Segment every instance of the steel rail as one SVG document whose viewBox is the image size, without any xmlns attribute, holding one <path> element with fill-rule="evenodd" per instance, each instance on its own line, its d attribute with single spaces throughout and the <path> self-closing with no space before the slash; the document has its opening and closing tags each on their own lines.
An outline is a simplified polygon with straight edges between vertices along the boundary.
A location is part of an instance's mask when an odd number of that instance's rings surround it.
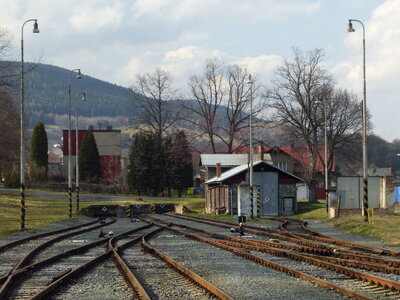
<svg viewBox="0 0 400 300">
<path fill-rule="evenodd" d="M 166 226 L 162 226 L 157 230 L 156 230 L 147 234 L 142 238 L 141 245 L 150 253 L 158 257 L 166 262 L 181 273 L 188 277 L 195 282 L 218 298 L 224 300 L 233 300 L 233 298 L 223 291 L 192 271 L 186 268 L 159 250 L 149 244 L 147 241 L 160 231 L 165 229 L 170 230 Z M 154 225 L 160 226 L 156 224 Z"/>
<path fill-rule="evenodd" d="M 107 250 L 106 252 L 94 258 L 93 259 L 77 268 L 66 273 L 62 276 L 57 279 L 41 291 L 31 298 L 31 300 L 48 299 L 51 294 L 56 292 L 59 288 L 64 286 L 66 283 L 74 278 L 78 277 L 91 268 L 96 267 L 98 263 L 103 261 L 113 255 L 113 250 Z M 126 235 L 136 232 L 149 228 L 154 225 L 146 225 L 141 227 L 130 230 L 117 235 L 113 237 L 114 241 Z M 125 275 L 125 269 L 120 269 L 126 279 L 128 275 Z M 130 241 L 120 246 L 123 247 L 127 244 L 133 243 Z M 108 237 L 105 241 L 110 240 Z M 119 265 L 116 266 L 119 267 Z"/>
<path fill-rule="evenodd" d="M 41 244 L 30 251 L 25 257 L 20 260 L 18 264 L 11 269 L 6 277 L 0 290 L 0 299 L 5 299 L 6 295 L 8 295 L 12 287 L 14 280 L 14 275 L 16 271 L 22 268 L 30 261 L 41 251 L 42 251 L 51 245 L 61 240 L 71 236 L 80 234 L 97 229 L 98 228 L 107 226 L 117 221 L 114 219 L 110 221 L 102 224 L 101 224 L 83 229 L 76 231 L 66 233 L 49 240 Z"/>
<path fill-rule="evenodd" d="M 77 235 L 91 231 L 103 227 L 108 226 L 116 222 L 116 219 L 112 219 L 111 221 L 104 223 L 99 224 L 94 226 L 83 229 L 77 231 L 69 232 L 65 234 L 56 237 L 41 244 L 37 247 L 32 250 L 15 266 L 14 271 L 23 267 L 31 260 L 41 251 L 46 248 L 59 241 L 72 236 Z"/>
<path fill-rule="evenodd" d="M 100 240 L 81 246 L 64 252 L 54 256 L 50 257 L 29 265 L 20 269 L 15 271 L 13 274 L 15 276 L 22 276 L 29 272 L 31 272 L 39 269 L 47 265 L 66 257 L 74 255 L 80 253 L 85 252 L 85 251 L 102 244 L 104 244 L 111 238 L 107 238 Z M 5 275 L 5 276 L 0 277 L 0 283 L 2 283 L 8 279 L 9 275 Z"/>
<path fill-rule="evenodd" d="M 0 246 L 0 252 L 2 252 L 7 249 L 21 244 L 28 241 L 34 240 L 52 235 L 61 233 L 79 228 L 87 226 L 94 224 L 98 222 L 98 220 L 97 220 L 81 224 L 76 226 L 70 227 L 65 228 L 39 234 L 34 235 L 14 241 Z"/>
<path fill-rule="evenodd" d="M 394 256 L 396 259 L 400 256 L 400 252 L 382 248 L 372 247 L 325 236 L 311 230 L 304 226 L 305 222 L 302 220 L 295 220 L 295 222 L 301 223 L 301 226 L 310 231 L 310 235 L 297 235 L 292 238 L 301 238 L 302 241 L 309 239 L 322 242 L 327 244 L 331 244 L 348 247 L 359 251 L 355 251 L 348 249 L 339 248 L 330 246 L 322 246 L 326 249 L 330 249 L 336 252 L 341 251 L 341 253 L 345 253 L 354 254 L 356 258 L 358 254 L 361 255 L 360 250 L 365 252 L 369 255 L 372 253 L 385 256 L 384 260 L 388 261 L 387 255 Z M 199 222 L 207 222 L 206 224 L 217 226 L 217 225 L 211 223 L 219 223 L 232 226 L 236 229 L 238 228 L 236 223 L 228 222 L 217 220 L 210 220 L 208 219 L 190 216 L 186 216 L 168 213 L 167 215 L 172 217 L 193 220 L 199 220 Z M 287 236 L 292 234 L 282 230 L 278 230 L 256 227 L 258 226 L 245 225 L 244 229 L 253 234 L 261 235 L 260 234 L 247 229 L 252 229 L 263 232 L 274 233 Z M 390 261 L 392 266 L 399 265 L 399 261 L 394 260 Z M 269 219 L 278 220 L 283 222 L 287 219 L 272 217 Z M 295 241 L 274 236 L 271 238 L 276 238 L 293 242 Z M 309 244 L 305 243 L 311 247 L 316 247 L 315 243 Z M 299 241 L 298 244 L 304 244 L 303 242 Z M 370 261 L 374 261 L 372 257 Z M 224 228 L 228 228 L 225 225 Z"/>
<path fill-rule="evenodd" d="M 299 223 L 301 230 L 308 232 L 308 235 L 304 234 L 298 234 L 294 233 L 294 235 L 305 238 L 307 238 L 319 241 L 326 243 L 329 243 L 341 246 L 345 246 L 355 250 L 359 250 L 376 254 L 381 255 L 385 255 L 397 257 L 400 257 L 400 251 L 398 251 L 377 247 L 373 247 L 366 245 L 361 244 L 343 240 L 328 236 L 317 232 L 305 226 L 308 223 L 303 220 L 289 219 L 292 221 Z M 278 218 L 284 223 L 280 225 L 280 229 L 287 231 L 284 227 L 286 223 L 290 221 L 288 219 Z"/>
<path fill-rule="evenodd" d="M 371 299 L 357 293 L 353 292 L 332 284 L 313 276 L 292 269 L 266 259 L 261 258 L 239 249 L 238 248 L 225 245 L 218 240 L 207 238 L 202 237 L 192 234 L 188 233 L 160 224 L 154 223 L 155 226 L 165 227 L 165 229 L 176 233 L 192 239 L 198 241 L 210 244 L 245 258 L 251 260 L 264 266 L 270 268 L 274 269 L 287 274 L 291 275 L 295 277 L 309 280 L 329 289 L 333 289 L 347 296 L 353 297 L 358 299 L 367 300 Z M 176 225 L 172 223 L 169 224 L 171 225 L 179 227 L 180 223 Z M 147 222 L 151 222 L 141 218 L 141 220 Z"/>
<path fill-rule="evenodd" d="M 117 247 L 113 246 L 116 239 L 114 237 L 108 241 L 108 247 L 107 245 L 108 250 L 112 251 L 113 257 L 115 261 L 118 265 L 123 275 L 135 291 L 138 296 L 140 300 L 152 300 L 143 286 L 120 255 L 120 253 L 126 248 L 136 243 L 140 242 L 143 235 L 137 238 L 125 243 L 121 246 Z M 151 227 L 154 225 L 150 224 L 140 228 L 146 229 Z"/>
<path fill-rule="evenodd" d="M 378 257 L 345 253 L 339 252 L 339 249 L 334 249 L 335 251 L 321 249 L 309 247 L 288 245 L 263 241 L 247 240 L 243 240 L 218 234 L 219 238 L 223 237 L 227 239 L 243 243 L 263 245 L 268 247 L 288 249 L 302 253 L 311 253 L 315 258 L 317 254 L 319 258 L 341 265 L 385 273 L 400 274 L 399 261 L 390 260 L 386 257 Z M 203 233 L 209 234 L 209 231 L 203 231 Z M 328 256 L 334 256 L 334 258 L 328 258 Z M 376 264 L 371 264 L 370 262 L 374 262 Z"/>
<path fill-rule="evenodd" d="M 392 289 L 400 292 L 400 283 L 395 282 L 390 280 L 369 274 L 368 274 L 351 269 L 331 263 L 327 262 L 317 258 L 314 258 L 289 251 L 285 251 L 278 249 L 268 249 L 266 247 L 265 251 L 269 251 L 277 253 L 279 253 L 279 256 L 284 256 L 296 260 L 305 262 L 320 267 L 343 274 L 349 277 L 369 282 L 383 287 Z M 184 227 L 194 231 L 198 231 L 197 228 L 187 226 L 171 222 L 168 222 L 154 217 L 146 216 L 154 219 L 158 219 L 160 222 L 179 227 Z M 217 241 L 212 241 L 206 238 L 199 237 L 188 233 L 182 232 L 180 233 L 184 235 L 192 238 L 197 240 L 202 239 L 205 241 L 208 240 L 210 243 L 222 245 L 219 240 Z M 169 227 L 168 230 L 174 231 L 178 233 L 180 231 Z M 210 231 L 209 235 L 214 235 L 216 234 Z M 229 247 L 229 246 L 223 245 Z"/>
<path fill-rule="evenodd" d="M 281 231 L 274 233 L 269 232 L 273 229 L 262 230 L 257 227 L 257 230 L 249 229 L 251 227 L 247 226 L 244 228 L 246 232 L 261 236 L 265 236 L 269 238 L 282 240 L 296 244 L 307 246 L 307 247 L 323 249 L 333 251 L 333 250 L 337 251 L 338 248 L 327 245 L 323 245 L 303 239 L 295 238 L 286 236 L 281 234 Z M 210 225 L 228 229 L 233 228 L 237 231 L 239 231 L 238 225 L 234 223 L 224 224 L 226 222 L 219 224 L 214 223 L 220 223 L 213 220 L 209 220 L 202 218 L 188 217 L 180 215 L 172 214 L 166 214 L 169 216 L 189 220 L 193 218 L 192 221 L 198 222 Z M 351 252 L 351 250 L 344 249 L 340 249 L 341 251 L 346 252 Z"/>
</svg>

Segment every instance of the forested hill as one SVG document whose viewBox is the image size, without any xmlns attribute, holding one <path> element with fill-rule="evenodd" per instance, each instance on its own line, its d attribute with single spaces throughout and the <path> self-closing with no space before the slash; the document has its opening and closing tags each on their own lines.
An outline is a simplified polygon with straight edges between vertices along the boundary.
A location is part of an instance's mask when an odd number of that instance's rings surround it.
<svg viewBox="0 0 400 300">
<path fill-rule="evenodd" d="M 83 73 L 82 79 L 76 79 L 76 75 L 69 70 L 55 66 L 44 64 L 39 64 L 25 63 L 25 93 L 26 113 L 29 117 L 29 122 L 31 125 L 40 120 L 47 124 L 53 124 L 57 123 L 57 117 L 68 114 L 68 82 L 69 76 L 71 76 L 72 106 L 72 111 L 74 115 L 76 102 L 79 99 L 79 115 L 86 117 L 94 117 L 98 116 L 115 118 L 116 117 L 132 117 L 134 108 L 132 98 L 132 92 L 126 88 L 87 76 Z M 86 93 L 87 102 L 80 101 L 82 92 Z M 15 90 L 16 101 L 19 100 L 18 83 Z M 19 63 L 15 63 L 15 72 L 18 73 L 20 67 Z"/>
</svg>

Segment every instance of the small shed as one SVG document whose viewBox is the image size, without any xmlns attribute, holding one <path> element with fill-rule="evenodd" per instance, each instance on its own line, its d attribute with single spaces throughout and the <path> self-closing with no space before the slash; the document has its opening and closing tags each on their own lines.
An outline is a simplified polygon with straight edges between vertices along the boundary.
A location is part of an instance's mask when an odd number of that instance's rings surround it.
<svg viewBox="0 0 400 300">
<path fill-rule="evenodd" d="M 296 192 L 297 194 L 296 184 L 303 181 L 303 180 L 263 160 L 261 160 L 253 163 L 253 213 L 255 216 L 257 209 L 257 198 L 259 192 L 260 200 L 260 216 L 278 216 L 291 215 L 297 211 Z M 243 164 L 222 173 L 217 172 L 217 175 L 204 183 L 206 187 L 206 213 L 228 213 L 232 215 L 250 215 L 251 205 L 249 187 L 249 164 Z"/>
<path fill-rule="evenodd" d="M 386 209 L 393 205 L 394 184 L 393 180 L 393 176 L 378 173 L 378 176 L 368 176 L 368 204 L 369 208 L 382 209 Z M 337 188 L 336 192 L 339 197 L 340 195 L 340 210 L 356 211 L 362 209 L 363 193 L 363 177 L 357 176 L 341 176 L 337 178 Z"/>
<path fill-rule="evenodd" d="M 200 163 L 203 168 L 205 173 L 204 176 L 205 181 L 206 181 L 216 176 L 216 165 L 220 164 L 222 173 L 224 172 L 238 166 L 246 164 L 249 162 L 249 154 L 200 154 Z M 253 156 L 254 161 L 265 160 L 271 163 L 273 163 L 269 154 L 260 153 Z"/>
</svg>

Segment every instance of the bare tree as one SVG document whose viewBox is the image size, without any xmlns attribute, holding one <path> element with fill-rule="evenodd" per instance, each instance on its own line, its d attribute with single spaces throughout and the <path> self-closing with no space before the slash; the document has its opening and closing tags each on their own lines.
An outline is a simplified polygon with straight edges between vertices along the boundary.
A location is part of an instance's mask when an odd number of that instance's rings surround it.
<svg viewBox="0 0 400 300">
<path fill-rule="evenodd" d="M 5 177 L 7 181 L 12 181 L 16 184 L 18 180 L 18 174 L 14 170 L 18 170 L 18 166 L 19 124 L 20 116 L 19 118 L 18 110 L 8 89 L 12 85 L 15 74 L 12 74 L 12 67 L 11 62 L 5 60 L 11 47 L 11 38 L 5 29 L 0 28 L 0 108 L 0 139 L 1 143 L 0 152 L 0 176 Z"/>
<path fill-rule="evenodd" d="M 168 105 L 169 100 L 173 99 L 175 92 L 172 87 L 172 77 L 169 72 L 158 68 L 153 74 L 146 73 L 142 75 L 137 75 L 136 83 L 133 88 L 134 93 L 133 94 L 134 100 L 143 111 L 138 118 L 140 123 L 147 125 L 147 128 L 161 140 L 163 135 L 177 121 L 177 112 Z"/>
<path fill-rule="evenodd" d="M 250 106 L 252 101 L 252 107 L 253 125 L 257 125 L 253 118 L 259 114 L 263 107 L 262 103 L 255 101 L 259 86 L 258 81 L 253 78 L 253 87 L 251 92 L 249 82 L 249 74 L 245 68 L 237 65 L 230 65 L 226 67 L 226 91 L 224 99 L 222 103 L 225 107 L 225 114 L 224 123 L 219 126 L 216 134 L 222 143 L 226 145 L 228 153 L 232 153 L 236 149 L 248 144 L 249 139 L 248 134 L 250 110 Z"/>
<path fill-rule="evenodd" d="M 217 112 L 222 102 L 224 93 L 223 78 L 223 69 L 220 63 L 215 58 L 207 61 L 205 67 L 205 71 L 203 76 L 195 75 L 191 77 L 189 84 L 190 90 L 195 102 L 184 103 L 183 106 L 190 114 L 194 114 L 197 118 L 189 117 L 185 117 L 185 120 L 198 128 L 200 132 L 200 135 L 206 135 L 211 145 L 212 152 L 216 154 L 216 143 L 215 139 L 216 135 L 216 124 L 215 124 Z"/>
<path fill-rule="evenodd" d="M 0 111 L 0 139 L 1 143 L 0 152 L 0 174 L 9 171 L 17 166 L 18 166 L 18 158 L 19 150 L 18 152 L 19 140 L 19 122 L 20 118 L 19 115 L 18 110 L 11 96 L 4 88 L 0 87 L 0 107 L 2 108 Z"/>
<path fill-rule="evenodd" d="M 186 101 L 183 105 L 190 116 L 186 116 L 185 120 L 194 125 L 198 130 L 198 135 L 207 137 L 213 153 L 217 151 L 217 143 L 220 142 L 224 145 L 226 152 L 231 153 L 236 149 L 248 144 L 249 138 L 248 133 L 249 123 L 251 96 L 253 99 L 253 118 L 257 116 L 262 110 L 262 99 L 259 101 L 255 101 L 260 86 L 257 80 L 253 80 L 253 94 L 251 95 L 249 80 L 249 74 L 246 68 L 236 65 L 223 66 L 216 58 L 207 61 L 205 67 L 205 74 L 201 77 L 196 75 L 191 78 L 189 85 L 194 102 Z M 192 118 L 194 114 L 197 118 Z M 253 126 L 257 123 L 253 121 Z"/>
<path fill-rule="evenodd" d="M 269 91 L 267 95 L 271 102 L 271 108 L 274 108 L 276 121 L 285 126 L 287 132 L 293 142 L 303 142 L 308 148 L 309 163 L 304 166 L 304 172 L 303 176 L 310 190 L 310 200 L 315 202 L 315 193 L 316 183 L 319 134 L 321 126 L 321 120 L 317 103 L 326 103 L 333 85 L 333 80 L 331 76 L 321 65 L 324 54 L 321 49 L 316 49 L 305 54 L 298 49 L 294 49 L 294 61 L 284 60 L 283 64 L 275 72 L 276 78 L 272 81 L 273 86 Z"/>
<path fill-rule="evenodd" d="M 357 98 L 346 90 L 335 89 L 321 106 L 321 111 L 326 109 L 327 117 L 327 133 L 328 155 L 327 163 L 329 173 L 331 172 L 333 167 L 335 154 L 354 155 L 353 150 L 350 154 L 349 149 L 353 148 L 354 139 L 360 135 L 362 126 L 361 110 Z M 321 125 L 320 131 L 324 132 L 325 125 L 322 120 L 320 123 Z M 320 160 L 325 167 L 325 162 L 321 155 L 321 152 L 317 152 L 319 153 Z M 325 112 L 321 112 L 319 116 L 323 116 Z M 321 139 L 325 138 L 321 133 Z"/>
<path fill-rule="evenodd" d="M 6 30 L 2 28 L 0 28 L 0 87 L 8 87 L 12 85 L 16 77 L 16 74 L 13 74 L 12 63 L 11 61 L 7 61 L 8 54 L 11 48 L 11 38 Z"/>
</svg>

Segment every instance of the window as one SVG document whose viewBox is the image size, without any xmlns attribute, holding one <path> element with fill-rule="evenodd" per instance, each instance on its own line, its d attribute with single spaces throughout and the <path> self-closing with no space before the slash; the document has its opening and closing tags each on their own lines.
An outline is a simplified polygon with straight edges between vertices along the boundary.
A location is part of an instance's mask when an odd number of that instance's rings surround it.
<svg viewBox="0 0 400 300">
<path fill-rule="evenodd" d="M 287 171 L 288 167 L 288 166 L 287 162 L 276 162 L 274 165 L 280 169 L 286 171 Z"/>
</svg>

